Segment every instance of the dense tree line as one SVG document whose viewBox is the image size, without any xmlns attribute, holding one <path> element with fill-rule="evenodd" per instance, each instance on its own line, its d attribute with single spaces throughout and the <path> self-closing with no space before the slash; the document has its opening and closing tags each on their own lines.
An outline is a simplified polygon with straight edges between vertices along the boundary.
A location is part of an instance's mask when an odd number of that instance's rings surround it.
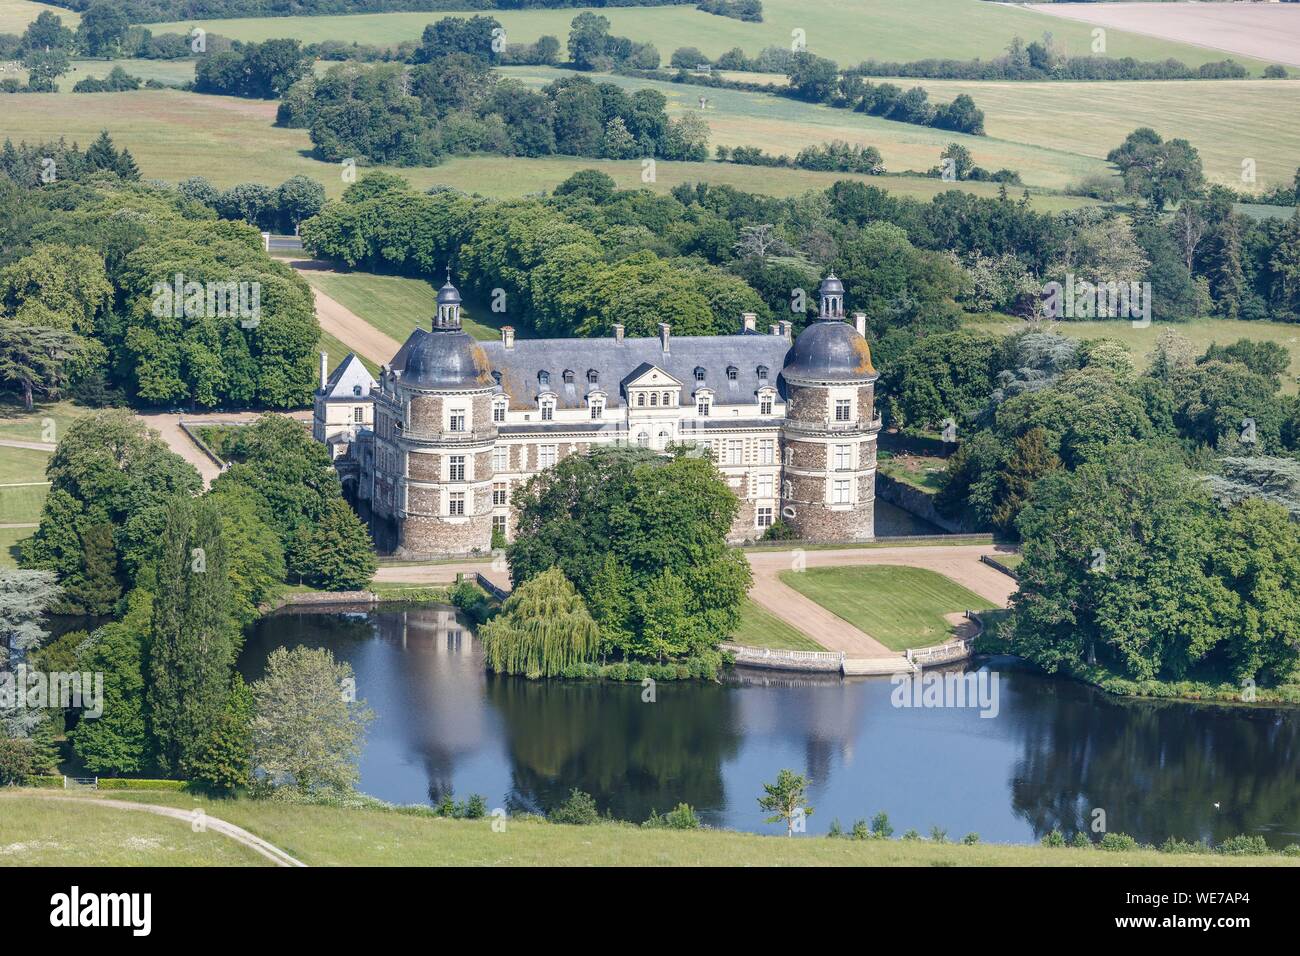
<svg viewBox="0 0 1300 956">
<path fill-rule="evenodd" d="M 707 13 L 728 17 L 748 22 L 763 22 L 763 16 L 761 0 L 701 0 L 696 8 Z"/>
<path fill-rule="evenodd" d="M 174 190 L 124 181 L 117 172 L 131 157 L 116 151 L 105 135 L 83 153 L 60 143 L 32 147 L 7 145 L 0 154 L 3 255 L 0 259 L 0 318 L 27 337 L 53 333 L 76 337 L 76 355 L 50 369 L 35 388 L 48 396 L 67 391 L 89 402 L 136 401 L 150 406 L 192 402 L 202 406 L 297 407 L 309 402 L 313 387 L 313 354 L 319 334 L 310 293 L 300 278 L 265 254 L 258 231 L 243 223 L 219 220 L 214 211 Z M 26 338 L 6 338 L 6 362 Z"/>
<path fill-rule="evenodd" d="M 619 159 L 656 157 L 677 160 L 706 159 L 708 127 L 692 114 L 670 122 L 666 113 L 666 97 L 649 88 L 629 93 L 612 83 L 595 83 L 584 77 L 564 77 L 535 92 L 512 80 L 502 80 L 486 60 L 463 52 L 437 56 L 408 70 L 398 66 L 335 65 L 322 78 L 307 77 L 287 92 L 276 118 L 283 125 L 308 129 L 318 153 L 328 161 L 354 159 L 403 165 L 434 165 L 442 155 L 481 152 L 528 156 L 560 154 Z"/>
<path fill-rule="evenodd" d="M 317 214 L 325 205 L 325 192 L 322 183 L 304 176 L 294 176 L 274 188 L 260 183 L 243 183 L 221 191 L 204 177 L 191 177 L 178 184 L 178 190 L 183 196 L 210 207 L 223 219 L 242 221 L 261 230 L 295 234 L 303 221 Z"/>
<path fill-rule="evenodd" d="M 1051 34 L 1046 32 L 1041 39 L 1026 43 L 1018 35 L 1011 40 L 1004 55 L 990 60 L 964 60 L 933 58 L 907 62 L 894 62 L 869 59 L 845 72 L 861 76 L 934 78 L 975 80 L 1078 81 L 1113 80 L 1240 79 L 1249 77 L 1249 71 L 1231 59 L 1191 67 L 1173 58 L 1160 61 L 1140 61 L 1131 57 L 1091 56 L 1072 56 L 1064 54 L 1055 43 Z"/>
<path fill-rule="evenodd" d="M 770 155 L 755 147 L 738 147 L 730 148 L 719 145 L 716 149 L 717 158 L 722 161 L 740 164 L 878 175 L 885 173 L 883 158 L 877 148 L 838 141 L 809 146 L 802 149 L 792 158 L 787 155 Z"/>
<path fill-rule="evenodd" d="M 273 39 L 260 43 L 235 43 L 230 50 L 205 55 L 196 62 L 194 86 L 196 92 L 269 99 L 280 97 L 294 84 L 310 72 L 312 58 L 294 39 Z"/>
<path fill-rule="evenodd" d="M 317 16 L 368 13 L 456 11 L 462 10 L 561 9 L 575 7 L 632 7 L 692 4 L 698 0 L 295 0 L 291 3 L 286 0 L 112 0 L 130 23 L 142 23 L 187 20 L 264 17 Z M 54 5 L 77 11 L 85 11 L 101 0 L 59 0 Z"/>
</svg>

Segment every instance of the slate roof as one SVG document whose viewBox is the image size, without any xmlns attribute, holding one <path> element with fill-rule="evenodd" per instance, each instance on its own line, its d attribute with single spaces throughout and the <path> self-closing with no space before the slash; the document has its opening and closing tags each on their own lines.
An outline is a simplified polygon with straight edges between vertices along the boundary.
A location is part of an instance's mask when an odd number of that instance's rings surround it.
<svg viewBox="0 0 1300 956">
<path fill-rule="evenodd" d="M 500 383 L 516 408 L 532 408 L 543 391 L 555 394 L 558 408 L 581 408 L 589 391 L 599 389 L 605 392 L 607 408 L 623 407 L 626 402 L 625 384 L 654 365 L 682 382 L 684 403 L 700 387 L 712 388 L 714 405 L 754 404 L 759 386 L 780 388 L 778 377 L 791 343 L 781 335 L 751 333 L 714 336 L 683 336 L 670 338 L 668 354 L 663 353 L 660 337 L 577 339 L 517 339 L 509 350 L 499 341 L 481 343 L 493 372 L 500 374 Z M 597 384 L 588 384 L 588 370 L 597 372 Z M 728 366 L 737 369 L 735 382 L 727 379 Z M 695 368 L 704 369 L 704 381 L 697 382 Z M 766 381 L 759 379 L 759 366 L 767 368 Z M 573 383 L 564 382 L 564 371 L 572 371 Z M 542 385 L 541 372 L 549 373 L 549 385 Z"/>
<path fill-rule="evenodd" d="M 353 400 L 358 396 L 368 396 L 376 383 L 363 364 L 354 353 L 349 353 L 328 378 L 322 393 L 325 400 Z"/>
</svg>

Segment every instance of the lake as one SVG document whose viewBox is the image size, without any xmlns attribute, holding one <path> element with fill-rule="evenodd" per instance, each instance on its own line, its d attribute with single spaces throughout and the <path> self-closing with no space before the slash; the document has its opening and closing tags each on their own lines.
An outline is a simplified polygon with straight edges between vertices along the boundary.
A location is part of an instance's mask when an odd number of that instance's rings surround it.
<svg viewBox="0 0 1300 956">
<path fill-rule="evenodd" d="M 1044 677 L 1007 658 L 978 664 L 997 677 L 998 715 L 986 718 L 971 708 L 895 707 L 891 679 L 799 676 L 752 670 L 733 672 L 722 684 L 660 683 L 653 702 L 643 702 L 641 685 L 527 680 L 485 673 L 471 630 L 450 607 L 386 608 L 352 613 L 283 611 L 260 620 L 250 633 L 239 667 L 247 679 L 257 679 L 275 646 L 326 647 L 355 670 L 358 693 L 375 713 L 362 759 L 360 789 L 389 802 L 418 803 L 482 793 L 492 808 L 544 812 L 577 788 L 593 794 L 601 810 L 636 822 L 686 801 L 712 826 L 776 834 L 782 828 L 765 823 L 756 798 L 783 767 L 811 778 L 809 833 L 824 833 L 834 818 L 845 827 L 885 809 L 897 832 L 941 826 L 953 840 L 975 831 L 987 842 L 1031 842 L 1057 826 L 1071 832 L 1103 809 L 1107 827 L 1157 844 L 1170 835 L 1218 840 L 1240 833 L 1261 834 L 1275 847 L 1300 840 L 1300 709 L 1118 700 L 1079 683 Z"/>
</svg>

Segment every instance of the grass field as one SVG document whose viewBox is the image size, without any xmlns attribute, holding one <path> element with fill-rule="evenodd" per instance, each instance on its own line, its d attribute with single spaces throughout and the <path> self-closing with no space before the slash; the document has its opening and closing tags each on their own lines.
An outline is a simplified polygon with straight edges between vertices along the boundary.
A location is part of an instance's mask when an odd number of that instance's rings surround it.
<svg viewBox="0 0 1300 956">
<path fill-rule="evenodd" d="M 712 58 L 738 45 L 752 56 L 767 46 L 790 47 L 794 30 L 804 30 L 808 50 L 850 66 L 870 57 L 899 61 L 925 57 L 990 58 L 1001 54 L 1014 34 L 1032 40 L 1048 30 L 1069 53 L 1089 54 L 1092 27 L 982 0 L 763 0 L 763 23 L 748 23 L 679 6 L 647 8 L 604 8 L 594 11 L 610 20 L 612 33 L 655 44 L 665 63 L 676 48 L 693 45 Z M 153 32 L 186 32 L 193 24 L 234 39 L 259 40 L 275 37 L 297 37 L 307 41 L 334 39 L 389 45 L 419 38 L 425 25 L 449 14 L 440 12 L 375 14 L 328 17 L 221 19 L 149 24 Z M 1222 52 L 1112 29 L 1107 31 L 1107 55 L 1152 60 L 1175 57 L 1193 65 L 1225 58 Z M 547 33 L 566 43 L 571 20 L 583 9 L 489 11 L 505 27 L 510 42 L 530 42 Z M 1237 56 L 1245 66 L 1261 71 L 1265 63 Z"/>
<path fill-rule="evenodd" d="M 939 475 L 944 470 L 945 461 L 942 457 L 885 451 L 878 451 L 878 465 L 880 472 L 926 492 L 937 492 L 941 486 Z"/>
<path fill-rule="evenodd" d="M 702 113 L 712 131 L 711 144 L 758 146 L 770 153 L 793 155 L 802 147 L 838 140 L 878 147 L 890 172 L 923 172 L 939 164 L 941 151 L 952 141 L 968 147 L 977 163 L 989 169 L 1009 168 L 1019 171 L 1026 184 L 1062 190 L 1087 175 L 1103 175 L 1112 172 L 1102 157 L 1080 155 L 1043 137 L 1041 143 L 1023 143 L 1013 129 L 1010 138 L 979 137 L 904 123 L 762 93 L 700 87 L 617 76 L 604 76 L 600 79 L 630 89 L 646 87 L 657 89 L 667 97 L 670 117 L 698 110 L 699 95 L 706 95 L 709 104 Z M 511 67 L 501 71 L 537 88 L 574 71 L 545 67 Z M 1115 146 L 1132 127 L 1128 127 L 1115 140 Z"/>
<path fill-rule="evenodd" d="M 299 274 L 311 285 L 348 308 L 374 327 L 402 343 L 416 327 L 426 327 L 436 311 L 436 290 L 432 284 L 421 279 L 361 272 L 334 273 L 305 270 Z M 462 325 L 469 334 L 480 340 L 496 340 L 501 336 L 498 328 L 475 320 L 467 305 L 461 309 Z"/>
<path fill-rule="evenodd" d="M 753 601 L 747 598 L 742 605 L 740 626 L 730 639 L 737 644 L 750 647 L 815 651 L 824 651 L 824 647 Z"/>
<path fill-rule="evenodd" d="M 785 571 L 779 575 L 783 582 L 892 649 L 898 651 L 941 643 L 949 636 L 951 628 L 943 615 L 964 610 L 991 610 L 995 605 L 942 575 L 927 569 L 882 565 L 874 566 L 811 568 L 803 572 Z"/>
<path fill-rule="evenodd" d="M 221 187 L 252 181 L 275 185 L 298 173 L 322 181 L 329 196 L 338 197 L 346 186 L 338 166 L 313 159 L 307 132 L 274 127 L 276 103 L 164 90 L 143 90 L 124 93 L 88 94 L 38 94 L 6 97 L 1 135 L 17 141 L 38 142 L 62 137 L 86 147 L 102 129 L 109 129 L 118 145 L 130 149 L 145 177 L 176 181 L 202 174 Z M 598 168 L 610 174 L 623 189 L 644 185 L 663 193 L 682 183 L 705 181 L 778 196 L 788 196 L 826 187 L 841 179 L 860 179 L 899 194 L 925 199 L 955 186 L 978 195 L 997 196 L 996 183 L 949 183 L 921 177 L 865 177 L 836 173 L 748 167 L 722 163 L 657 163 L 655 181 L 643 184 L 640 160 L 613 161 L 573 157 L 523 158 L 486 156 L 453 158 L 438 167 L 393 169 L 421 190 L 438 183 L 494 197 L 514 197 L 549 189 L 581 169 Z M 1031 203 L 1042 212 L 1073 207 L 1090 200 L 1054 195 L 1035 195 Z M 927 156 L 927 167 L 937 161 L 938 150 L 929 140 L 916 154 Z M 930 130 L 892 123 L 931 137 Z"/>
<path fill-rule="evenodd" d="M 892 81 L 906 88 L 919 85 L 929 91 L 932 101 L 948 101 L 963 93 L 971 95 L 984 114 L 988 140 L 1013 142 L 1100 161 L 1136 127 L 1150 126 L 1167 138 L 1180 137 L 1189 140 L 1200 152 L 1207 178 L 1243 190 L 1266 190 L 1277 184 L 1292 184 L 1300 158 L 1300 123 L 1278 121 L 1282 117 L 1300 115 L 1300 82 L 1259 80 L 1211 82 L 1203 81 L 992 83 L 957 81 L 899 79 Z M 1242 162 L 1254 159 L 1256 183 L 1242 183 Z M 982 165 L 989 165 L 981 155 L 982 137 L 965 142 Z"/>
<path fill-rule="evenodd" d="M 194 79 L 195 60 L 160 60 L 123 58 L 114 60 L 94 59 L 76 59 L 72 61 L 70 72 L 58 80 L 59 90 L 70 93 L 77 81 L 86 77 L 103 78 L 116 66 L 120 66 L 128 73 L 144 81 L 155 80 L 171 85 L 179 85 Z M 15 77 L 24 83 L 28 77 L 28 73 L 19 66 L 16 70 L 0 73 L 0 77 Z M 98 94 L 78 94 L 83 95 L 102 95 Z"/>
<path fill-rule="evenodd" d="M 94 806 L 93 802 L 75 803 L 43 799 L 0 796 L 0 866 L 241 866 L 270 865 L 257 853 L 214 831 L 195 833 L 187 822 L 160 817 L 149 813 Z"/>
<path fill-rule="evenodd" d="M 50 456 L 49 452 L 31 449 L 8 447 L 0 447 L 0 486 L 20 482 L 43 480 L 44 470 Z"/>
<path fill-rule="evenodd" d="M 55 443 L 74 419 L 88 413 L 87 409 L 67 401 L 36 403 L 33 411 L 27 412 L 19 403 L 12 401 L 0 401 L 0 439 L 7 439 L 36 442 Z"/>
<path fill-rule="evenodd" d="M 16 487 L 0 487 L 0 524 L 34 523 L 39 521 L 44 500 L 48 492 L 48 485 L 31 485 Z M 31 533 L 32 528 L 25 533 Z"/>
<path fill-rule="evenodd" d="M 80 14 L 64 8 L 26 0 L 0 0 L 0 33 L 22 34 L 28 25 L 32 22 L 44 11 L 50 11 L 61 18 L 64 26 L 73 29 L 79 24 Z"/>
<path fill-rule="evenodd" d="M 1116 340 L 1127 346 L 1139 371 L 1149 366 L 1148 357 L 1159 334 L 1165 330 L 1173 330 L 1183 335 L 1202 353 L 1211 343 L 1228 344 L 1242 337 L 1257 341 L 1275 341 L 1289 349 L 1292 356 L 1291 365 L 1282 382 L 1282 391 L 1292 394 L 1297 393 L 1297 379 L 1300 375 L 1300 325 L 1269 322 L 1214 319 L 1208 319 L 1185 323 L 1153 323 L 1145 328 L 1136 328 L 1128 321 L 1060 322 L 1052 325 L 1053 330 L 1077 339 L 1108 338 Z M 967 320 L 970 325 L 1002 333 L 1011 332 L 1024 327 L 1024 323 L 996 320 Z"/>
<path fill-rule="evenodd" d="M 1112 853 L 1083 849 L 1051 849 L 1029 845 L 981 844 L 970 846 L 919 841 L 828 839 L 814 835 L 792 838 L 720 830 L 674 831 L 612 824 L 578 827 L 512 819 L 501 832 L 494 832 L 490 820 L 456 821 L 373 810 L 342 809 L 239 799 L 216 801 L 176 793 L 112 792 L 112 798 L 193 808 L 247 829 L 311 866 L 400 866 L 491 865 L 520 866 L 798 866 L 1191 866 L 1294 865 L 1294 860 L 1283 856 L 1249 857 L 1162 854 L 1152 851 Z M 194 835 L 185 822 L 156 818 L 161 830 L 131 831 L 146 824 L 132 814 L 115 830 L 112 816 L 81 805 L 56 813 L 45 800 L 19 792 L 6 798 L 0 820 L 0 864 L 61 863 L 207 863 L 200 855 L 215 851 L 207 841 L 226 839 L 212 832 Z M 250 855 L 229 862 L 260 862 Z"/>
<path fill-rule="evenodd" d="M 15 548 L 18 542 L 34 533 L 35 528 L 0 528 L 0 570 L 17 568 L 17 556 L 15 552 Z"/>
<path fill-rule="evenodd" d="M 318 344 L 318 349 L 328 353 L 331 368 L 337 367 L 342 358 L 351 352 L 355 351 L 333 336 L 322 331 Z M 364 356 L 357 356 L 371 375 L 377 379 L 379 375 L 379 366 L 372 360 Z"/>
</svg>

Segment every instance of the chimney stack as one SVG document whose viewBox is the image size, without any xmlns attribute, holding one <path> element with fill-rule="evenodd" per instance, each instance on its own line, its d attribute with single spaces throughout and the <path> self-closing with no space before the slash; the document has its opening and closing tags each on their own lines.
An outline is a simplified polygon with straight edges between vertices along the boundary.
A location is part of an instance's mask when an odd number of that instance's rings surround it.
<svg viewBox="0 0 1300 956">
<path fill-rule="evenodd" d="M 659 328 L 662 350 L 666 355 L 670 350 L 670 325 L 667 323 L 660 323 Z"/>
<path fill-rule="evenodd" d="M 779 324 L 780 330 L 780 334 L 787 339 L 791 339 L 792 329 L 792 322 L 789 320 L 781 320 Z"/>
<path fill-rule="evenodd" d="M 751 333 L 756 332 L 757 313 L 747 312 L 742 314 L 742 334 Z"/>
<path fill-rule="evenodd" d="M 513 349 L 515 337 L 515 329 L 509 325 L 501 326 L 501 341 L 505 349 Z"/>
<path fill-rule="evenodd" d="M 866 322 L 867 318 L 865 313 L 860 311 L 853 314 L 855 326 L 859 335 L 865 338 L 866 332 Z"/>
<path fill-rule="evenodd" d="M 625 326 L 621 323 L 615 323 L 613 326 L 613 332 L 616 343 L 622 343 L 624 339 Z"/>
<path fill-rule="evenodd" d="M 320 381 L 320 388 L 323 392 L 326 387 L 328 379 L 328 356 L 326 351 L 320 351 L 319 371 Z"/>
<path fill-rule="evenodd" d="M 781 334 L 781 331 L 779 323 L 774 323 L 769 326 L 769 333 L 774 336 Z"/>
</svg>

